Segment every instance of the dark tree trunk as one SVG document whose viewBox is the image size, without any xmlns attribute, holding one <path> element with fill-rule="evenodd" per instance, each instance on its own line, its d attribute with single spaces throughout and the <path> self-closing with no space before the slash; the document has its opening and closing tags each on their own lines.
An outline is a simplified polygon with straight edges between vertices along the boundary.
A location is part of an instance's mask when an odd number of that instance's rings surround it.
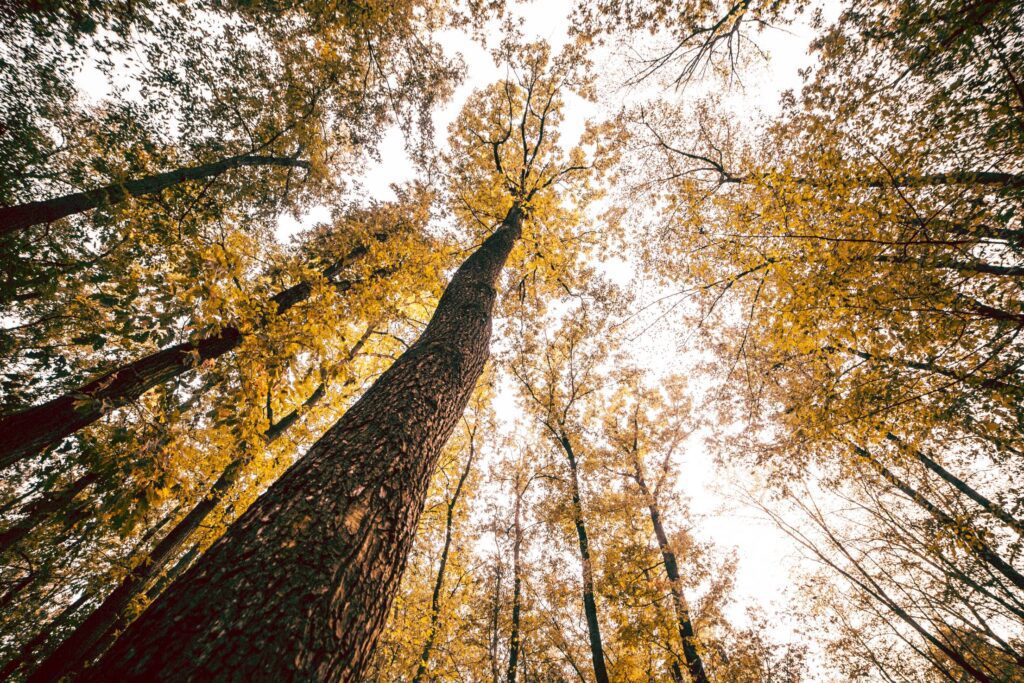
<svg viewBox="0 0 1024 683">
<path fill-rule="evenodd" d="M 914 456 L 927 468 L 977 504 L 983 509 L 1007 525 L 1020 535 L 1024 536 L 1024 522 L 1014 517 L 1000 506 L 990 500 L 985 496 L 951 473 L 923 452 L 917 449 L 911 449 L 893 434 L 889 433 L 886 438 L 896 443 L 904 450 L 911 450 Z"/>
<path fill-rule="evenodd" d="M 58 616 L 38 632 L 20 648 L 18 654 L 6 663 L 0 672 L 0 680 L 6 681 L 13 674 L 23 667 L 31 664 L 34 652 L 41 646 L 45 644 L 55 630 L 63 626 L 90 598 L 90 594 L 86 591 L 75 601 L 63 609 Z"/>
<path fill-rule="evenodd" d="M 437 458 L 464 409 L 487 359 L 496 281 L 521 230 L 522 214 L 514 205 L 501 226 L 456 272 L 425 331 L 328 432 L 229 528 L 227 532 L 124 633 L 86 678 L 99 681 L 147 681 L 169 676 L 181 679 L 359 681 L 386 619 L 405 564 Z"/>
<path fill-rule="evenodd" d="M 679 573 L 676 555 L 663 525 L 659 507 L 655 498 L 646 483 L 641 463 L 638 456 L 634 455 L 634 478 L 647 504 L 652 524 L 663 559 L 666 574 L 669 580 L 671 594 L 677 621 L 677 629 L 682 644 L 684 657 L 689 677 L 693 683 L 709 683 L 697 646 L 697 638 L 690 616 Z"/>
<path fill-rule="evenodd" d="M 864 448 L 854 445 L 855 452 L 863 458 L 886 480 L 933 516 L 938 522 L 960 541 L 963 546 L 1004 576 L 1018 588 L 1024 590 L 1024 576 L 1005 561 L 988 545 L 976 530 L 957 521 L 908 484 L 894 474 Z"/>
<path fill-rule="evenodd" d="M 29 534 L 40 524 L 51 517 L 62 512 L 70 505 L 76 496 L 98 479 L 98 475 L 92 471 L 79 477 L 67 487 L 54 493 L 46 495 L 25 507 L 25 518 L 0 533 L 0 556 L 12 546 Z"/>
<path fill-rule="evenodd" d="M 68 216 L 90 210 L 101 206 L 118 204 L 128 198 L 158 193 L 167 188 L 186 181 L 203 179 L 217 176 L 231 169 L 247 166 L 265 166 L 310 168 L 308 162 L 285 157 L 249 155 L 239 155 L 199 166 L 183 168 L 94 189 L 41 201 L 0 208 L 0 237 L 37 224 L 49 223 Z"/>
<path fill-rule="evenodd" d="M 238 347 L 244 338 L 238 327 L 228 326 L 216 334 L 191 342 L 182 343 L 149 355 L 121 367 L 60 397 L 0 419 L 0 469 L 36 455 L 116 409 L 134 401 L 147 391 L 183 374 L 204 361 L 217 358 Z M 301 282 L 280 292 L 271 299 L 277 306 L 277 314 L 282 314 L 311 294 L 310 283 Z M 365 246 L 355 248 L 346 256 L 322 272 L 329 281 L 346 265 L 368 253 Z M 335 284 L 343 288 L 351 287 L 351 282 L 344 281 Z"/>
<path fill-rule="evenodd" d="M 468 458 L 451 498 L 447 503 L 445 538 L 439 563 L 438 571 L 433 589 L 431 601 L 430 621 L 428 635 L 421 654 L 417 670 L 412 683 L 420 683 L 426 675 L 433 646 L 436 637 L 440 614 L 440 601 L 453 535 L 454 512 L 464 484 L 470 472 L 475 453 L 475 448 L 471 442 Z"/>
<path fill-rule="evenodd" d="M 577 462 L 568 436 L 564 432 L 559 435 L 559 441 L 567 457 L 569 464 L 573 515 L 578 538 L 582 569 L 582 580 L 584 609 L 588 630 L 591 654 L 597 683 L 608 683 L 609 679 L 606 667 L 599 625 L 594 588 L 593 575 L 589 544 L 582 505 L 578 477 Z"/>
<path fill-rule="evenodd" d="M 515 683 L 516 679 L 520 645 L 521 578 L 521 548 L 522 542 L 521 509 L 522 492 L 517 490 L 516 495 L 513 530 L 514 530 L 513 549 L 513 589 L 511 627 L 509 639 L 509 657 L 506 678 L 507 683 Z"/>
<path fill-rule="evenodd" d="M 500 664 L 498 660 L 499 648 L 501 600 L 502 569 L 500 556 L 496 556 L 495 569 L 495 580 L 494 597 L 491 612 L 490 635 L 489 649 L 491 669 L 491 677 L 492 683 L 499 683 L 500 677 Z"/>
<path fill-rule="evenodd" d="M 100 605 L 40 666 L 29 680 L 48 681 L 75 672 L 100 655 L 112 639 L 110 635 L 118 626 L 122 627 L 125 610 L 131 602 L 143 592 L 150 581 L 161 574 L 167 563 L 177 556 L 188 540 L 236 483 L 252 457 L 249 453 L 243 453 L 228 465 L 206 495 L 156 546 Z M 301 410 L 296 408 L 267 429 L 263 436 L 269 444 L 279 437 L 300 418 Z M 306 410 L 316 404 L 325 393 L 325 387 L 321 383 L 301 407 Z M 348 352 L 349 361 L 357 354 L 372 332 L 372 325 Z"/>
</svg>

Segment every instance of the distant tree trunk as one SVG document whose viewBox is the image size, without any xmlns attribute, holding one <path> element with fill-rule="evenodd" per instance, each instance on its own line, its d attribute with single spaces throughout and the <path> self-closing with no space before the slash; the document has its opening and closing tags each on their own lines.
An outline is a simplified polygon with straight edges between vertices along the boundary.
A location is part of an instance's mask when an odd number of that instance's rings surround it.
<svg viewBox="0 0 1024 683">
<path fill-rule="evenodd" d="M 158 193 L 167 188 L 186 181 L 203 179 L 217 176 L 231 169 L 248 166 L 265 166 L 309 168 L 308 162 L 286 157 L 250 155 L 239 155 L 194 167 L 188 167 L 113 184 L 87 191 L 13 206 L 0 208 L 0 237 L 37 224 L 49 223 L 68 216 L 106 205 L 118 204 L 128 198 Z"/>
<path fill-rule="evenodd" d="M 26 506 L 24 518 L 7 529 L 0 533 L 0 556 L 12 546 L 29 534 L 41 523 L 64 510 L 71 504 L 75 497 L 98 479 L 98 475 L 94 472 L 89 472 L 79 477 L 67 487 L 51 494 L 48 494 Z"/>
<path fill-rule="evenodd" d="M 606 667 L 599 625 L 594 588 L 592 565 L 579 485 L 577 462 L 568 436 L 564 432 L 559 435 L 559 441 L 567 457 L 569 464 L 573 515 L 578 538 L 582 569 L 583 600 L 596 683 L 608 683 L 609 679 Z"/>
<path fill-rule="evenodd" d="M 501 607 L 501 593 L 502 569 L 500 555 L 496 555 L 495 570 L 495 581 L 494 598 L 491 612 L 490 637 L 489 649 L 491 670 L 491 677 L 492 683 L 500 683 L 500 665 L 498 659 L 499 647 L 499 626 Z"/>
<path fill-rule="evenodd" d="M 445 538 L 431 600 L 430 623 L 427 638 L 421 654 L 418 667 L 413 682 L 420 683 L 426 675 L 433 646 L 437 632 L 440 613 L 440 599 L 445 577 L 445 573 L 449 556 L 453 533 L 454 512 L 464 484 L 470 472 L 475 453 L 475 448 L 471 442 L 467 460 L 451 499 L 447 502 Z"/>
<path fill-rule="evenodd" d="M 904 450 L 908 450 L 927 468 L 977 504 L 982 508 L 1014 530 L 1018 534 L 1024 536 L 1024 522 L 1014 517 L 1000 506 L 993 502 L 962 480 L 951 473 L 919 449 L 910 448 L 900 439 L 890 432 L 886 438 L 896 443 Z"/>
<path fill-rule="evenodd" d="M 693 683 L 708 683 L 708 678 L 701 658 L 697 648 L 697 638 L 690 618 L 688 605 L 684 595 L 675 552 L 662 523 L 662 518 L 657 501 L 647 485 L 644 475 L 643 468 L 638 455 L 634 454 L 634 478 L 647 504 L 652 524 L 662 556 L 676 615 L 678 633 L 682 644 L 684 657 L 689 675 Z"/>
<path fill-rule="evenodd" d="M 123 623 L 124 610 L 143 592 L 150 581 L 161 574 L 167 563 L 179 554 L 182 548 L 229 491 L 233 488 L 251 458 L 251 453 L 245 452 L 230 463 L 211 487 L 208 493 L 154 548 L 122 581 L 119 585 L 32 674 L 29 681 L 43 681 L 56 680 L 80 669 L 104 652 L 101 648 L 111 642 L 106 636 L 117 626 Z M 302 409 L 295 409 L 265 431 L 264 438 L 269 443 L 280 437 L 288 427 L 296 422 L 302 411 L 315 405 L 325 393 L 322 383 L 303 404 Z M 347 354 L 349 361 L 357 354 L 372 332 L 371 325 Z"/>
<path fill-rule="evenodd" d="M 30 665 L 33 659 L 33 653 L 48 640 L 55 630 L 61 627 L 91 598 L 89 592 L 84 592 L 79 598 L 62 610 L 60 614 L 21 646 L 17 655 L 6 663 L 0 671 L 0 680 L 6 680 L 24 666 Z"/>
<path fill-rule="evenodd" d="M 127 364 L 55 399 L 0 419 L 0 468 L 5 468 L 37 454 L 116 409 L 134 401 L 147 391 L 185 373 L 204 361 L 217 358 L 238 347 L 244 338 L 238 327 L 228 326 L 217 333 L 195 341 L 182 343 L 154 353 Z M 308 297 L 312 291 L 309 283 L 301 282 L 280 292 L 272 298 L 280 315 Z M 344 267 L 367 253 L 366 246 L 358 246 L 322 272 L 329 281 Z M 344 281 L 337 285 L 344 288 L 352 287 L 352 282 Z"/>
<path fill-rule="evenodd" d="M 325 435 L 230 527 L 227 532 L 130 627 L 85 679 L 100 681 L 149 681 L 171 673 L 181 679 L 360 681 L 388 613 L 405 565 L 437 457 L 464 410 L 488 355 L 496 281 L 512 248 L 521 234 L 522 212 L 515 204 L 499 228 L 457 270 L 424 332 Z"/>
<path fill-rule="evenodd" d="M 853 443 L 854 451 L 863 458 L 886 480 L 933 516 L 943 527 L 957 538 L 965 547 L 1008 579 L 1018 588 L 1024 590 L 1024 576 L 1005 561 L 987 544 L 976 530 L 957 521 L 908 484 L 899 478 L 865 449 Z"/>
<path fill-rule="evenodd" d="M 511 628 L 509 640 L 509 658 L 506 676 L 507 683 L 516 683 L 517 669 L 520 646 L 521 575 L 521 547 L 522 541 L 521 510 L 522 493 L 517 488 L 514 513 L 513 566 L 513 588 Z"/>
</svg>

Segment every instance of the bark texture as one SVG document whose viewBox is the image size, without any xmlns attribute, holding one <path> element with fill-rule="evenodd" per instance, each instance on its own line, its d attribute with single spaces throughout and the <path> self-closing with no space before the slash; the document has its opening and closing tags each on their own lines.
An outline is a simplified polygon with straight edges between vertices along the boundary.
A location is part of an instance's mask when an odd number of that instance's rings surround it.
<svg viewBox="0 0 1024 683">
<path fill-rule="evenodd" d="M 136 567 L 123 579 L 121 583 L 50 655 L 30 677 L 29 681 L 42 681 L 55 680 L 79 670 L 102 653 L 112 640 L 112 631 L 124 625 L 125 610 L 146 588 L 153 579 L 159 576 L 170 561 L 179 554 L 188 541 L 237 482 L 251 459 L 251 453 L 243 452 L 227 466 L 205 496 L 189 511 Z M 322 383 L 304 402 L 301 410 L 295 409 L 267 428 L 264 437 L 268 444 L 273 442 L 298 420 L 302 413 L 316 404 L 326 392 Z M 372 325 L 348 352 L 348 360 L 354 358 L 372 332 Z"/>
<path fill-rule="evenodd" d="M 634 478 L 646 502 L 669 582 L 678 633 L 682 644 L 685 663 L 692 683 L 708 683 L 708 678 L 698 650 L 696 633 L 691 620 L 688 605 L 683 592 L 676 555 L 662 522 L 661 512 L 656 499 L 646 482 L 640 461 L 637 457 L 634 461 Z"/>
<path fill-rule="evenodd" d="M 441 450 L 463 412 L 488 355 L 496 280 L 521 230 L 522 214 L 514 205 L 500 228 L 457 270 L 424 333 L 326 434 L 230 527 L 227 532 L 124 633 L 94 669 L 85 673 L 86 681 L 197 680 L 359 681 L 386 619 L 410 549 L 430 478 Z"/>
<path fill-rule="evenodd" d="M 570 468 L 570 480 L 574 521 L 577 533 L 582 567 L 583 600 L 595 677 L 597 683 L 608 683 L 609 679 L 606 667 L 595 598 L 592 565 L 579 485 L 577 461 L 568 436 L 563 432 L 558 438 L 567 457 Z"/>
<path fill-rule="evenodd" d="M 147 391 L 185 373 L 204 361 L 217 358 L 237 348 L 243 342 L 243 334 L 237 326 L 227 326 L 217 333 L 194 341 L 182 343 L 154 353 L 127 364 L 62 396 L 0 419 L 0 469 L 36 455 L 113 411 L 137 399 Z M 301 282 L 278 293 L 271 299 L 279 315 L 308 298 L 312 290 L 310 283 Z M 344 267 L 367 253 L 366 246 L 360 246 L 322 272 L 329 281 Z M 334 283 L 345 290 L 353 285 L 350 280 Z"/>
<path fill-rule="evenodd" d="M 91 190 L 13 206 L 0 208 L 0 237 L 34 225 L 50 222 L 105 205 L 114 205 L 128 198 L 153 194 L 185 181 L 205 179 L 219 175 L 231 169 L 248 166 L 268 166 L 309 168 L 308 162 L 286 157 L 251 155 L 238 155 L 207 164 L 179 169 L 113 184 Z"/>
</svg>

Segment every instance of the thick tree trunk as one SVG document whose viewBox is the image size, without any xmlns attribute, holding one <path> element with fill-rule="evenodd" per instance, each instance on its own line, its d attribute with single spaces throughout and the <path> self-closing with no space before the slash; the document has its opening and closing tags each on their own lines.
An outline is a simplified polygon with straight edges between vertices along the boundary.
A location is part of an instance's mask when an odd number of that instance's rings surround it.
<svg viewBox="0 0 1024 683">
<path fill-rule="evenodd" d="M 116 627 L 122 626 L 125 609 L 141 594 L 152 579 L 160 575 L 168 563 L 179 554 L 182 548 L 229 491 L 233 488 L 251 458 L 250 453 L 243 453 L 228 465 L 206 495 L 155 547 L 144 560 L 135 567 L 122 582 L 78 628 L 42 663 L 29 680 L 48 681 L 75 672 L 100 655 L 111 640 L 109 636 Z M 302 408 L 293 410 L 267 429 L 264 436 L 267 443 L 273 442 L 298 420 L 302 411 L 315 405 L 325 393 L 325 387 L 321 383 L 304 402 Z M 347 354 L 349 361 L 357 354 L 372 332 L 372 325 Z"/>
<path fill-rule="evenodd" d="M 697 646 L 697 637 L 690 617 L 688 605 L 684 594 L 675 553 L 663 525 L 659 507 L 655 498 L 646 483 L 642 467 L 638 456 L 634 455 L 634 478 L 646 502 L 669 582 L 673 605 L 676 615 L 678 633 L 682 644 L 684 657 L 689 676 L 693 683 L 709 683 Z"/>
<path fill-rule="evenodd" d="M 961 542 L 963 546 L 1004 576 L 1018 588 L 1024 590 L 1024 576 L 993 551 L 976 530 L 957 521 L 888 469 L 865 449 L 854 444 L 854 451 L 867 461 L 886 480 L 933 516 L 937 521 Z"/>
<path fill-rule="evenodd" d="M 471 443 L 467 460 L 451 499 L 447 502 L 445 537 L 436 578 L 432 593 L 429 630 L 420 658 L 417 670 L 412 683 L 420 683 L 423 679 L 427 672 L 434 642 L 436 637 L 440 614 L 440 602 L 453 535 L 454 511 L 464 484 L 469 474 L 475 454 L 475 449 Z"/>
<path fill-rule="evenodd" d="M 182 182 L 213 177 L 232 169 L 247 166 L 265 166 L 309 168 L 308 162 L 291 158 L 253 155 L 239 155 L 203 165 L 178 169 L 86 191 L 45 200 L 0 208 L 0 237 L 37 224 L 47 223 L 101 206 L 118 204 L 128 198 L 157 193 Z"/>
<path fill-rule="evenodd" d="M 521 230 L 522 214 L 514 205 L 501 226 L 456 272 L 425 331 L 328 432 L 229 528 L 227 532 L 125 632 L 86 678 L 99 681 L 140 681 L 171 677 L 179 679 L 359 681 L 386 619 L 408 555 L 431 476 L 441 450 L 465 408 L 488 355 L 496 281 Z"/>
<path fill-rule="evenodd" d="M 569 464 L 573 515 L 578 538 L 582 569 L 583 600 L 596 683 L 608 683 L 609 679 L 606 667 L 599 625 L 594 588 L 593 575 L 589 544 L 582 505 L 578 477 L 577 462 L 568 436 L 564 432 L 559 435 L 559 441 L 567 457 Z"/>
<path fill-rule="evenodd" d="M 521 548 L 522 542 L 521 507 L 522 493 L 517 489 L 514 514 L 513 565 L 513 590 L 511 627 L 509 639 L 509 657 L 506 678 L 507 683 L 515 683 L 516 679 L 520 645 L 521 578 Z"/>
<path fill-rule="evenodd" d="M 185 373 L 204 361 L 217 358 L 238 347 L 244 338 L 238 327 L 228 326 L 216 334 L 191 342 L 182 343 L 154 353 L 127 364 L 58 398 L 0 419 L 0 469 L 36 455 L 113 411 L 137 399 L 147 391 Z M 301 282 L 280 292 L 272 298 L 280 315 L 311 295 L 310 283 Z M 360 246 L 322 272 L 329 281 L 346 265 L 368 253 L 366 247 Z M 344 288 L 351 287 L 351 282 L 335 283 Z"/>
</svg>

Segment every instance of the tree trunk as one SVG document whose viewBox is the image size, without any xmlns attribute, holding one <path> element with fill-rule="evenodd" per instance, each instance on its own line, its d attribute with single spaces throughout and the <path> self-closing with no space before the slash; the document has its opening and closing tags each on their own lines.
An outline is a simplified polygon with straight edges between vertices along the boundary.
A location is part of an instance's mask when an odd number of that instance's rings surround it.
<svg viewBox="0 0 1024 683">
<path fill-rule="evenodd" d="M 933 472 L 960 492 L 975 502 L 982 508 L 1014 530 L 1019 535 L 1024 536 L 1024 522 L 1015 518 L 1000 506 L 993 502 L 962 480 L 951 473 L 919 449 L 910 449 L 897 437 L 890 432 L 886 438 L 896 443 L 904 450 L 911 450 L 912 454 L 928 469 Z"/>
<path fill-rule="evenodd" d="M 609 679 L 606 667 L 599 625 L 594 589 L 592 566 L 579 486 L 577 464 L 574 453 L 567 435 L 563 432 L 559 436 L 559 441 L 569 461 L 573 516 L 578 538 L 582 568 L 583 600 L 596 683 L 608 683 Z"/>
<path fill-rule="evenodd" d="M 124 610 L 143 592 L 150 581 L 158 576 L 221 501 L 226 493 L 234 487 L 252 456 L 247 451 L 231 462 L 211 487 L 209 492 L 156 546 L 86 620 L 42 663 L 29 680 L 48 681 L 75 672 L 100 655 L 111 639 L 106 636 L 123 622 Z M 295 409 L 268 428 L 264 434 L 267 443 L 273 442 L 298 420 L 301 411 L 315 405 L 326 392 L 322 383 L 303 404 L 302 409 Z M 357 354 L 372 332 L 371 325 L 347 354 L 349 361 Z"/>
<path fill-rule="evenodd" d="M 1013 583 L 1018 588 L 1024 590 L 1024 576 L 1010 565 L 988 546 L 975 529 L 958 522 L 905 482 L 900 479 L 865 449 L 854 444 L 853 447 L 856 453 L 869 462 L 882 477 L 932 515 L 935 519 L 961 542 L 963 546 L 992 567 Z"/>
<path fill-rule="evenodd" d="M 463 411 L 487 360 L 496 281 L 521 230 L 522 213 L 515 204 L 501 225 L 457 270 L 424 333 L 367 391 L 331 429 L 227 530 L 203 557 L 130 626 L 93 670 L 86 672 L 86 680 L 149 681 L 170 674 L 181 679 L 360 681 L 388 613 L 404 567 L 437 458 Z"/>
<path fill-rule="evenodd" d="M 8 661 L 0 672 L 0 680 L 7 680 L 22 667 L 31 664 L 35 650 L 47 642 L 54 630 L 64 625 L 88 600 L 91 595 L 85 591 L 78 599 L 64 608 L 56 618 L 39 631 L 20 648 L 17 656 Z"/>
<path fill-rule="evenodd" d="M 227 326 L 218 333 L 192 342 L 185 342 L 143 357 L 57 398 L 0 419 L 0 470 L 35 455 L 113 411 L 137 399 L 148 390 L 183 374 L 204 361 L 217 358 L 238 347 L 244 338 L 238 327 Z M 301 282 L 280 292 L 272 298 L 280 315 L 309 296 L 312 290 L 309 283 Z M 322 272 L 329 281 L 344 267 L 367 253 L 366 246 L 357 246 L 347 255 Z M 351 287 L 352 282 L 345 281 L 336 284 L 345 288 Z"/>
<path fill-rule="evenodd" d="M 655 498 L 646 483 L 641 463 L 638 456 L 634 453 L 634 478 L 647 504 L 652 524 L 663 559 L 677 621 L 677 627 L 689 676 L 693 683 L 708 683 L 708 678 L 701 658 L 697 648 L 697 638 L 690 618 L 688 606 L 683 590 L 676 557 L 669 538 L 663 526 L 659 507 Z"/>
<path fill-rule="evenodd" d="M 413 683 L 420 683 L 426 674 L 432 649 L 436 636 L 440 613 L 440 598 L 452 541 L 454 516 L 454 511 L 464 484 L 469 474 L 474 457 L 475 449 L 471 443 L 466 463 L 451 499 L 447 502 L 445 538 L 439 563 L 438 571 L 432 594 L 431 602 L 430 623 L 427 638 L 421 654 L 417 671 L 413 679 Z"/>
<path fill-rule="evenodd" d="M 491 612 L 490 635 L 489 650 L 491 670 L 491 683 L 499 683 L 500 665 L 498 661 L 499 626 L 501 607 L 501 592 L 502 570 L 500 555 L 496 555 L 495 568 L 495 579 L 494 598 Z"/>
<path fill-rule="evenodd" d="M 27 506 L 25 510 L 26 516 L 0 534 L 0 556 L 12 546 L 29 534 L 42 522 L 66 509 L 76 496 L 98 479 L 98 475 L 93 471 L 79 477 L 67 487 L 52 494 L 48 494 Z"/>
<path fill-rule="evenodd" d="M 514 514 L 513 565 L 513 591 L 511 628 L 509 640 L 509 658 L 506 676 L 507 683 L 515 683 L 516 679 L 520 644 L 521 581 L 521 546 L 522 542 L 521 509 L 522 492 L 517 489 Z"/>
<path fill-rule="evenodd" d="M 0 208 L 0 237 L 37 224 L 47 223 L 101 206 L 118 204 L 128 198 L 157 193 L 182 182 L 213 177 L 232 169 L 247 166 L 265 166 L 310 168 L 308 162 L 285 157 L 249 155 L 238 155 L 207 164 L 152 175 L 83 192 L 75 193 L 42 201 L 30 202 L 14 206 Z"/>
</svg>

